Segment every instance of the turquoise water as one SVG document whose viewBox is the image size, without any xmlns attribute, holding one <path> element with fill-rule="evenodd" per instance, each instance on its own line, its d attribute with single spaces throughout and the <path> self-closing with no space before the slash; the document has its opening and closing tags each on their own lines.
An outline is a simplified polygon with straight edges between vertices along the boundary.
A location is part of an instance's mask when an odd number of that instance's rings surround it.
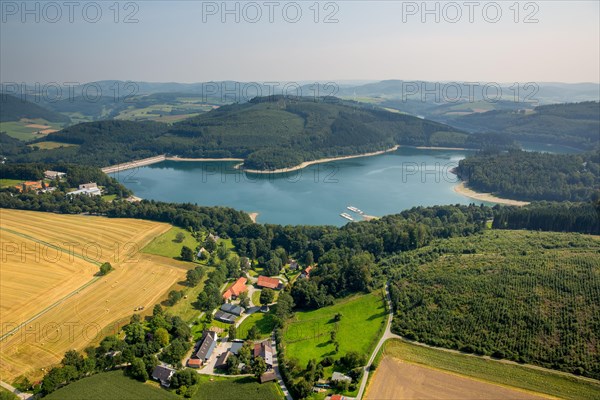
<svg viewBox="0 0 600 400">
<path fill-rule="evenodd" d="M 172 202 L 188 202 L 211 206 L 228 206 L 249 212 L 259 212 L 258 222 L 279 224 L 342 225 L 349 222 L 338 214 L 346 212 L 361 221 L 358 215 L 346 209 L 349 205 L 357 207 L 369 215 L 378 216 L 396 213 L 415 206 L 480 203 L 454 192 L 453 188 L 457 183 L 457 177 L 449 172 L 469 152 L 453 150 L 423 150 L 411 148 L 401 148 L 396 151 L 377 156 L 337 161 L 316 165 L 289 174 L 247 174 L 233 168 L 234 162 L 178 162 L 170 161 L 112 174 L 141 198 Z"/>
</svg>

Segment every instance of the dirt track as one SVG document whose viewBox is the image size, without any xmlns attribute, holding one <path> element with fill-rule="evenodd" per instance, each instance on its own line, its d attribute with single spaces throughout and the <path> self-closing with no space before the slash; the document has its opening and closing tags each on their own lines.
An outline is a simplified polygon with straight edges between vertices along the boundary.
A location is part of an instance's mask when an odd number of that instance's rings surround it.
<svg viewBox="0 0 600 400">
<path fill-rule="evenodd" d="M 382 360 L 365 395 L 365 400 L 422 400 L 426 399 L 447 400 L 459 399 L 464 400 L 475 399 L 479 400 L 484 399 L 492 400 L 501 399 L 505 400 L 546 399 L 548 397 L 538 396 L 526 392 L 476 380 L 418 365 L 404 362 L 386 356 Z"/>
</svg>

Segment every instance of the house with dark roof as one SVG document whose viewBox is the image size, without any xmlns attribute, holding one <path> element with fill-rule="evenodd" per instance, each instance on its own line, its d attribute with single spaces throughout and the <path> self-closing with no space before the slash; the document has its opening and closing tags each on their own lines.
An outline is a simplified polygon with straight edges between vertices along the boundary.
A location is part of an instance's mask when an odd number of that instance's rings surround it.
<svg viewBox="0 0 600 400">
<path fill-rule="evenodd" d="M 243 277 L 241 277 L 231 286 L 223 293 L 223 298 L 226 300 L 232 299 L 236 299 L 241 293 L 247 291 L 246 282 L 247 282 L 247 278 Z"/>
<path fill-rule="evenodd" d="M 233 314 L 240 317 L 243 312 L 243 308 L 241 306 L 232 304 L 230 303 L 225 303 L 219 308 L 223 311 L 230 314 Z"/>
<path fill-rule="evenodd" d="M 216 369 L 226 369 L 227 367 L 227 361 L 231 355 L 231 354 L 233 354 L 228 351 L 224 352 L 220 355 L 219 356 L 216 361 L 215 366 Z"/>
<path fill-rule="evenodd" d="M 195 358 L 202 360 L 203 363 L 207 362 L 211 356 L 216 346 L 218 337 L 216 333 L 212 331 L 207 331 L 204 335 L 200 342 L 198 349 L 195 354 Z"/>
<path fill-rule="evenodd" d="M 273 350 L 271 344 L 269 340 L 265 340 L 265 341 L 255 344 L 254 349 L 254 357 L 262 357 L 266 364 L 268 369 L 271 369 L 273 366 Z"/>
<path fill-rule="evenodd" d="M 237 355 L 242 347 L 243 345 L 243 341 L 234 341 L 231 346 L 229 350 L 232 354 Z"/>
<path fill-rule="evenodd" d="M 219 310 L 214 314 L 214 319 L 226 323 L 231 323 L 231 324 L 235 323 L 236 317 L 238 316 Z"/>
<path fill-rule="evenodd" d="M 169 387 L 171 379 L 175 372 L 175 370 L 171 368 L 166 365 L 159 365 L 154 368 L 152 374 L 152 378 L 160 382 L 162 386 Z"/>
<path fill-rule="evenodd" d="M 292 259 L 289 259 L 289 269 L 293 271 L 294 271 L 300 268 L 300 267 L 297 261 Z"/>
<path fill-rule="evenodd" d="M 259 276 L 257 282 L 257 286 L 261 287 L 262 288 L 277 289 L 277 290 L 282 288 L 282 285 L 280 280 L 276 278 L 269 277 L 260 275 L 262 276 Z"/>
</svg>

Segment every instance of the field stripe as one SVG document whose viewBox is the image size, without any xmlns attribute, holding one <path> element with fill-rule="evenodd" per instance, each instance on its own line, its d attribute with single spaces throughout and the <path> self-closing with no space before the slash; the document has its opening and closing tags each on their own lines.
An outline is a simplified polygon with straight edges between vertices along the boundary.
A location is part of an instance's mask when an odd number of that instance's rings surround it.
<svg viewBox="0 0 600 400">
<path fill-rule="evenodd" d="M 94 283 L 102 277 L 100 276 L 94 277 L 88 282 L 54 303 L 39 312 L 35 315 L 29 319 L 25 321 L 10 331 L 0 337 L 0 341 L 4 340 L 7 337 L 12 335 L 18 331 L 24 326 L 38 318 L 44 314 L 62 303 L 82 290 Z"/>
<path fill-rule="evenodd" d="M 99 262 L 91 260 L 75 252 L 71 252 L 53 244 L 14 230 L 8 228 L 0 227 L 0 230 L 5 231 L 24 238 L 32 241 L 49 247 L 62 252 L 68 255 L 72 255 L 96 266 L 100 266 L 103 265 Z"/>
</svg>

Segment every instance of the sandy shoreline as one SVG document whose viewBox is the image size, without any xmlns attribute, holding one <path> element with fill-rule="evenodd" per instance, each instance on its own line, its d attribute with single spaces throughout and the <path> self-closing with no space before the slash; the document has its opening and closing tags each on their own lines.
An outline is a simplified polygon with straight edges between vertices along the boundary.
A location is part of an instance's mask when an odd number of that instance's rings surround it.
<svg viewBox="0 0 600 400">
<path fill-rule="evenodd" d="M 257 223 L 257 219 L 259 214 L 258 212 L 247 212 L 247 213 L 252 221 L 253 223 Z"/>
<path fill-rule="evenodd" d="M 479 193 L 465 186 L 465 182 L 462 182 L 457 185 L 453 187 L 455 192 L 470 198 L 482 201 L 495 203 L 507 205 L 520 206 L 524 206 L 530 204 L 530 202 L 501 198 L 495 196 L 489 193 Z"/>
<path fill-rule="evenodd" d="M 293 172 L 307 167 L 312 165 L 330 162 L 335 161 L 379 155 L 383 154 L 397 150 L 401 146 L 397 145 L 389 149 L 375 152 L 344 156 L 319 159 L 318 160 L 306 161 L 302 163 L 292 167 L 270 170 L 263 170 L 241 169 L 245 172 L 257 174 L 269 174 L 280 173 Z"/>
</svg>

